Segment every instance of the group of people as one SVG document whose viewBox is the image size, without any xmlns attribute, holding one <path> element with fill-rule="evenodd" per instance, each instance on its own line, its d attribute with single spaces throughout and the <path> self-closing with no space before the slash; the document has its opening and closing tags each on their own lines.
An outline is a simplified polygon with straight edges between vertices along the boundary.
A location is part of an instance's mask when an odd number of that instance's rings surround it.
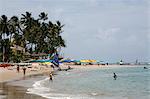
<svg viewBox="0 0 150 99">
<path fill-rule="evenodd" d="M 53 76 L 52 72 L 50 72 L 49 77 L 51 81 L 53 80 Z M 26 68 L 25 67 L 21 68 L 23 69 L 23 73 L 25 77 L 26 72 Z M 113 77 L 115 81 L 117 78 L 117 77 L 116 73 L 112 73 L 114 74 Z M 19 65 L 18 67 L 17 65 L 17 71 L 19 74 L 20 69 Z M 68 69 L 71 69 L 70 65 L 69 67 L 68 65 Z"/>
<path fill-rule="evenodd" d="M 23 69 L 23 73 L 25 77 L 26 72 L 26 68 L 25 67 L 21 68 Z M 20 69 L 19 64 L 17 67 L 17 71 L 19 74 Z"/>
<path fill-rule="evenodd" d="M 51 71 L 49 75 L 51 82 L 53 79 L 53 75 Z M 22 69 L 23 71 L 24 77 L 26 73 L 26 68 L 24 67 Z M 18 64 L 17 69 L 18 74 L 20 72 L 20 68 Z"/>
<path fill-rule="evenodd" d="M 50 72 L 49 77 L 51 81 L 53 80 L 53 75 L 52 72 Z M 113 73 L 113 77 L 115 81 L 117 79 L 117 76 L 116 73 Z M 26 74 L 26 68 L 25 67 L 22 68 L 23 71 L 23 73 L 25 77 L 25 74 Z M 19 73 L 20 69 L 19 65 L 17 66 L 17 71 Z M 68 68 L 66 69 L 66 72 L 67 70 L 72 69 L 69 65 Z M 149 69 L 147 67 L 144 67 L 144 69 Z M 60 68 L 59 69 L 60 69 Z M 61 71 L 61 70 L 60 70 Z"/>
</svg>

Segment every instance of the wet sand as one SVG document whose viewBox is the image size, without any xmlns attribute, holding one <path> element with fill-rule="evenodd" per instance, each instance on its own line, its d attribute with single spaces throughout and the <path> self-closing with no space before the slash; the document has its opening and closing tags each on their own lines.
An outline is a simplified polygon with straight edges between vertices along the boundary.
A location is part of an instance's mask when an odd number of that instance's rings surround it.
<svg viewBox="0 0 150 99">
<path fill-rule="evenodd" d="M 24 87 L 24 83 L 21 84 L 23 85 L 15 85 L 8 83 L 1 83 L 0 86 L 1 93 L 0 94 L 0 99 L 46 99 L 44 98 L 43 97 L 32 94 L 27 94 L 26 92 L 28 87 Z M 15 81 L 13 82 L 17 84 Z"/>
</svg>

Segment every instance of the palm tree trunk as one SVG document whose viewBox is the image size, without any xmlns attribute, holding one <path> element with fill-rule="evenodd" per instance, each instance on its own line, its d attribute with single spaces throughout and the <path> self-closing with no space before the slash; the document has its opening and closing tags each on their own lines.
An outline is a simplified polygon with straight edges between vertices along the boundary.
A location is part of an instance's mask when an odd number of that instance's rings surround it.
<svg viewBox="0 0 150 99">
<path fill-rule="evenodd" d="M 5 42 L 6 44 L 5 38 L 6 38 L 4 33 L 3 37 L 4 35 L 3 42 L 3 62 L 5 62 L 5 53 L 6 55 L 5 46 L 6 48 L 5 44 L 6 46 Z"/>
<path fill-rule="evenodd" d="M 3 44 L 3 62 L 5 62 L 5 46 Z"/>
</svg>

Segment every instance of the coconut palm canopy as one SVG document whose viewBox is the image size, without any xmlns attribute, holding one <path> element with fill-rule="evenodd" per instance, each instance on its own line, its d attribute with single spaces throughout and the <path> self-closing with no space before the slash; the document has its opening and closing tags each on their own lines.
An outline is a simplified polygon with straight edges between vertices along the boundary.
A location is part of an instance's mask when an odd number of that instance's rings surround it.
<svg viewBox="0 0 150 99">
<path fill-rule="evenodd" d="M 57 52 L 61 47 L 66 47 L 65 42 L 61 35 L 61 34 L 63 31 L 62 29 L 64 25 L 59 21 L 57 21 L 54 23 L 49 20 L 48 19 L 48 14 L 44 12 L 42 12 L 40 13 L 38 18 L 34 18 L 30 12 L 26 12 L 25 14 L 21 14 L 21 17 L 13 16 L 10 18 L 9 19 L 6 15 L 2 15 L 0 18 L 0 57 L 1 55 L 0 61 L 8 62 L 9 61 L 16 61 L 18 62 L 22 60 L 25 60 L 24 54 L 27 52 L 27 53 L 33 55 L 37 55 L 32 53 L 38 53 L 52 54 Z M 24 51 L 20 52 L 18 52 L 22 50 Z"/>
</svg>

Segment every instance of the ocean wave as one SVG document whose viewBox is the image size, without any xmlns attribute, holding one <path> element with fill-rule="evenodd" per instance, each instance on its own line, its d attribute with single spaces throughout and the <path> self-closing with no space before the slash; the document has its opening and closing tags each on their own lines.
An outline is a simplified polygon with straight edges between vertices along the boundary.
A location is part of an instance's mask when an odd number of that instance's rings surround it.
<svg viewBox="0 0 150 99">
<path fill-rule="evenodd" d="M 50 78 L 45 78 L 44 80 L 36 81 L 32 86 L 32 88 L 28 88 L 27 91 L 27 93 L 34 93 L 32 94 L 37 93 L 40 92 L 38 93 L 45 92 L 49 92 L 51 90 L 48 88 L 43 86 L 43 83 L 49 79 Z"/>
<path fill-rule="evenodd" d="M 48 99 L 83 99 L 83 96 L 79 96 L 81 95 L 77 96 L 76 96 L 68 94 L 55 93 L 51 92 L 53 91 L 53 89 L 46 87 L 44 87 L 45 82 L 48 82 L 49 80 L 49 78 L 45 78 L 44 80 L 36 81 L 32 86 L 32 88 L 28 88 L 26 93 L 31 94 L 39 95 L 40 96 L 44 97 Z M 90 99 L 92 98 L 88 98 L 88 96 L 86 99 Z M 85 99 L 85 97 L 84 95 L 84 99 Z"/>
<path fill-rule="evenodd" d="M 147 86 L 149 79 L 148 71 L 142 70 L 138 68 L 119 68 L 121 69 L 105 70 L 95 70 L 87 71 L 89 72 L 79 70 L 71 72 L 61 72 L 55 78 L 52 83 L 49 80 L 49 78 L 45 78 L 44 80 L 38 81 L 34 83 L 32 88 L 29 88 L 27 93 L 31 94 L 35 94 L 44 97 L 48 99 L 127 99 L 130 97 L 133 99 L 146 99 L 149 95 L 148 90 L 149 92 L 149 88 Z M 112 78 L 112 72 L 116 72 L 118 76 L 118 79 L 114 81 Z"/>
</svg>

